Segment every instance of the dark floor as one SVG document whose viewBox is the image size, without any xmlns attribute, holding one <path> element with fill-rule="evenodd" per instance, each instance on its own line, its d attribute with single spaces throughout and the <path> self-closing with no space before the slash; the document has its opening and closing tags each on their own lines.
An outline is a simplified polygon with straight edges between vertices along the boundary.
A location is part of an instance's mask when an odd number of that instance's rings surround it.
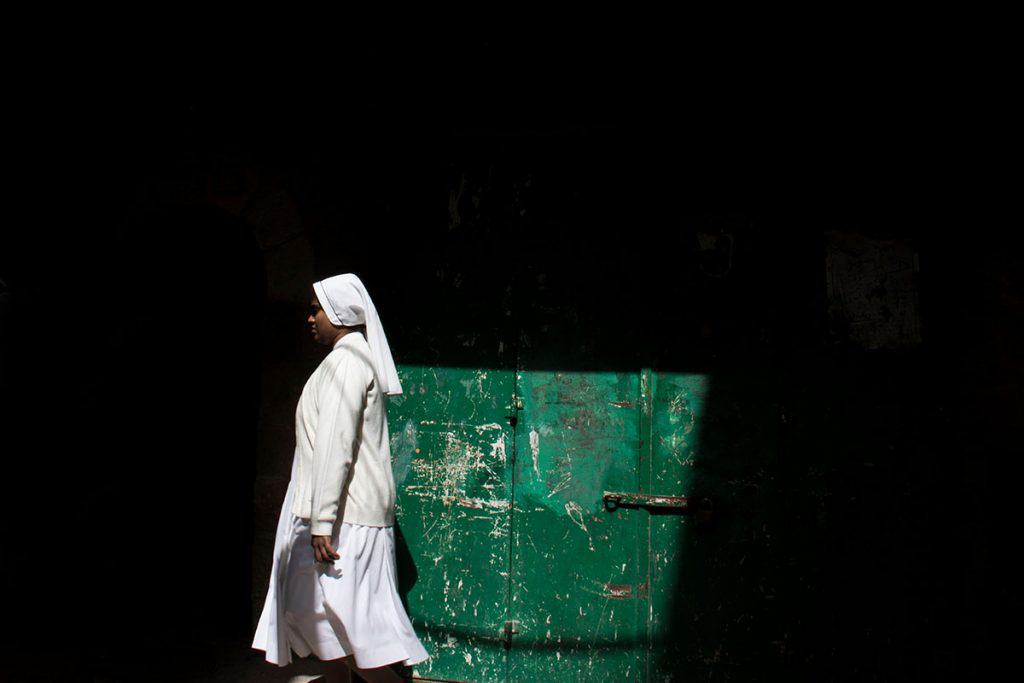
<svg viewBox="0 0 1024 683">
<path fill-rule="evenodd" d="M 250 648 L 248 642 L 224 642 L 219 647 L 163 648 L 159 655 L 148 659 L 136 651 L 122 653 L 92 654 L 68 648 L 53 651 L 28 653 L 24 651 L 6 654 L 0 667 L 0 680 L 4 683 L 50 683 L 54 682 L 125 683 L 140 681 L 177 681 L 193 683 L 239 683 L 253 681 L 273 683 L 287 683 L 294 675 L 316 675 L 322 673 L 322 664 L 313 657 L 298 659 L 286 667 L 279 667 L 265 661 L 263 652 Z"/>
</svg>

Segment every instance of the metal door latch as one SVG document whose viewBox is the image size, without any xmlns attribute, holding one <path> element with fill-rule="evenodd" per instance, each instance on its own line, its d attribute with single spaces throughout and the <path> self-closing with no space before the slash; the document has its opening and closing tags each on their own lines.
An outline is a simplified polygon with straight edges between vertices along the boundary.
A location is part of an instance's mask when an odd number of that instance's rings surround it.
<svg viewBox="0 0 1024 683">
<path fill-rule="evenodd" d="M 505 418 L 509 420 L 511 426 L 515 427 L 518 419 L 518 412 L 524 409 L 523 399 L 515 395 L 508 409 L 513 412 Z"/>
<path fill-rule="evenodd" d="M 503 629 L 504 647 L 507 650 L 511 648 L 511 636 L 520 632 L 516 629 L 519 623 L 518 620 L 512 620 L 510 621 L 505 621 Z"/>
<path fill-rule="evenodd" d="M 699 516 L 703 518 L 711 515 L 712 504 L 709 498 L 696 499 L 692 497 L 626 492 L 609 492 L 605 491 L 603 497 L 603 504 L 607 511 L 615 511 L 620 507 L 635 508 L 639 507 L 648 508 L 652 511 L 663 511 L 690 512 L 696 510 Z"/>
</svg>

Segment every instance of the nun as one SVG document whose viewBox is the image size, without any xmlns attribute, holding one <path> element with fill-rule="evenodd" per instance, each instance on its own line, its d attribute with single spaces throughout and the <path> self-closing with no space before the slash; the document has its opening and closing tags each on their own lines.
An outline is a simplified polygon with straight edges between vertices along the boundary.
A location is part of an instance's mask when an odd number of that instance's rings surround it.
<svg viewBox="0 0 1024 683">
<path fill-rule="evenodd" d="M 300 657 L 312 655 L 325 662 L 326 681 L 349 681 L 353 670 L 368 682 L 402 680 L 388 664 L 416 665 L 430 657 L 414 631 L 398 593 L 394 533 L 396 492 L 392 471 L 386 410 L 387 396 L 403 393 L 381 322 L 367 290 L 356 274 L 344 273 L 313 283 L 308 322 L 315 341 L 331 349 L 303 387 L 295 415 L 296 443 L 289 482 L 278 521 L 269 587 L 251 647 L 266 652 L 265 660 L 283 668 L 292 662 L 292 650 Z"/>
</svg>

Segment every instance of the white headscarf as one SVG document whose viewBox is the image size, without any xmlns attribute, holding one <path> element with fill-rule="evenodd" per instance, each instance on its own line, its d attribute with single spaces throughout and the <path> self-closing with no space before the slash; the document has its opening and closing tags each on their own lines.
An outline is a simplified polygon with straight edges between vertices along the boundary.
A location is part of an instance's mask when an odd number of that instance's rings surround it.
<svg viewBox="0 0 1024 683">
<path fill-rule="evenodd" d="M 343 273 L 314 283 L 313 287 L 321 306 L 333 324 L 348 326 L 365 325 L 367 341 L 376 367 L 378 380 L 381 388 L 386 395 L 395 395 L 403 393 L 394 362 L 379 318 L 373 303 L 362 282 L 354 273 Z"/>
</svg>

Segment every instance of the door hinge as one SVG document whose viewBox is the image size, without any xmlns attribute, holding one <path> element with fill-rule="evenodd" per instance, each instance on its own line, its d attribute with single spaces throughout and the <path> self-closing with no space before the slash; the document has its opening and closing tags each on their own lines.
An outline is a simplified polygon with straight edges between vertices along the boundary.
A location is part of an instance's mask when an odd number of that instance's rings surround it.
<svg viewBox="0 0 1024 683">
<path fill-rule="evenodd" d="M 515 427 L 518 419 L 518 411 L 524 410 L 524 406 L 522 398 L 514 396 L 509 407 L 511 414 L 506 416 L 506 419 L 509 420 L 511 426 Z"/>
</svg>

